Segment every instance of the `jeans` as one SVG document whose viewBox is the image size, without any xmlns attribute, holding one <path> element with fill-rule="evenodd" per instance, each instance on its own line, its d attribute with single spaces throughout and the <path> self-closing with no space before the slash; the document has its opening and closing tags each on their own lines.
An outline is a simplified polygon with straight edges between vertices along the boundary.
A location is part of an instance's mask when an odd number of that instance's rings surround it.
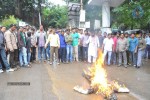
<svg viewBox="0 0 150 100">
<path fill-rule="evenodd" d="M 68 44 L 66 47 L 67 52 L 66 61 L 69 62 L 69 61 L 72 62 L 72 60 L 73 56 L 72 58 L 73 50 L 73 46 Z"/>
<path fill-rule="evenodd" d="M 83 53 L 82 51 L 84 61 L 87 61 L 88 55 L 88 47 L 83 47 Z"/>
<path fill-rule="evenodd" d="M 126 51 L 127 57 L 127 64 L 131 64 L 130 57 L 130 51 L 128 50 Z"/>
<path fill-rule="evenodd" d="M 16 67 L 18 60 L 18 49 L 14 49 L 14 51 L 12 53 L 11 51 L 9 52 L 10 56 L 9 59 L 10 67 L 12 68 Z"/>
<path fill-rule="evenodd" d="M 59 50 L 59 60 L 61 60 L 61 62 L 65 62 L 66 60 L 66 47 L 60 47 Z"/>
<path fill-rule="evenodd" d="M 46 49 L 46 56 L 47 60 L 50 59 L 50 45 L 48 45 Z"/>
<path fill-rule="evenodd" d="M 6 67 L 6 70 L 10 69 L 10 65 L 8 63 L 5 50 L 3 47 L 1 50 L 0 48 L 0 55 L 5 67 Z M 0 60 L 0 69 L 2 69 L 2 65 Z"/>
<path fill-rule="evenodd" d="M 45 48 L 43 47 L 38 47 L 38 60 L 41 61 L 42 61 L 42 57 L 45 61 L 46 58 L 45 55 Z"/>
<path fill-rule="evenodd" d="M 74 56 L 74 60 L 78 61 L 78 44 L 77 46 L 73 46 Z"/>
<path fill-rule="evenodd" d="M 116 64 L 117 60 L 117 53 L 116 52 L 112 52 L 111 59 L 112 64 Z"/>
<path fill-rule="evenodd" d="M 139 68 L 142 64 L 142 60 L 144 52 L 144 50 L 138 50 L 137 57 L 137 66 L 139 66 Z"/>
<path fill-rule="evenodd" d="M 36 47 L 31 47 L 32 52 L 31 53 L 31 61 L 37 60 L 36 59 Z"/>
<path fill-rule="evenodd" d="M 124 62 L 124 66 L 127 66 L 127 60 L 126 51 L 122 51 L 124 52 L 119 52 L 119 65 L 122 65 L 122 61 Z M 122 59 L 123 57 L 123 60 Z"/>
<path fill-rule="evenodd" d="M 83 46 L 79 45 L 78 48 L 78 54 L 79 60 L 83 61 L 84 60 L 83 55 Z"/>
<path fill-rule="evenodd" d="M 28 65 L 27 58 L 27 49 L 24 47 L 23 46 L 20 50 L 19 55 L 20 66 L 27 65 Z"/>
<path fill-rule="evenodd" d="M 150 59 L 150 45 L 147 45 L 146 48 L 148 55 L 148 59 Z"/>
<path fill-rule="evenodd" d="M 137 63 L 137 54 L 133 52 L 135 51 L 130 51 L 130 60 L 132 64 L 132 65 L 136 65 Z"/>
<path fill-rule="evenodd" d="M 110 51 L 104 50 L 103 58 L 105 62 L 106 56 L 108 53 L 108 58 L 107 65 L 110 65 L 111 61 L 111 59 L 112 51 Z"/>
<path fill-rule="evenodd" d="M 31 57 L 31 52 L 29 50 L 27 53 L 27 62 L 30 63 Z"/>
</svg>

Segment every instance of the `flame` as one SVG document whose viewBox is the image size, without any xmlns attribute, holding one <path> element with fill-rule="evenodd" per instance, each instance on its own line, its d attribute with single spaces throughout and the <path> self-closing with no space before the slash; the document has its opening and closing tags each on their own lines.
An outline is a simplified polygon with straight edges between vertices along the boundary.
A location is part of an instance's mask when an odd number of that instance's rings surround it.
<svg viewBox="0 0 150 100">
<path fill-rule="evenodd" d="M 107 79 L 107 74 L 105 69 L 104 68 L 104 60 L 103 55 L 101 50 L 99 50 L 98 55 L 99 55 L 97 60 L 93 65 L 92 67 L 88 68 L 88 71 L 90 72 L 84 71 L 85 73 L 86 74 L 92 77 L 90 79 L 91 83 L 91 87 L 95 89 L 96 90 L 96 94 L 101 94 L 107 97 L 108 97 L 112 94 L 110 93 L 113 93 L 115 87 L 115 89 L 119 89 L 121 86 L 117 83 L 119 82 L 115 82 L 115 81 L 110 84 Z"/>
</svg>

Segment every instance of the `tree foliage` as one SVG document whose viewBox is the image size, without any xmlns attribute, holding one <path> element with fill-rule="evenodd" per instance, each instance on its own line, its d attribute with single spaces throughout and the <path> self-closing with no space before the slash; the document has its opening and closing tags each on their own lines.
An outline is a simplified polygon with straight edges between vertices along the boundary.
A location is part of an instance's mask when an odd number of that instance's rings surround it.
<svg viewBox="0 0 150 100">
<path fill-rule="evenodd" d="M 49 26 L 54 27 L 65 28 L 67 26 L 68 20 L 68 11 L 66 6 L 53 6 L 49 8 L 44 8 L 42 12 L 43 18 L 44 24 L 43 22 L 44 26 L 49 27 Z"/>
<path fill-rule="evenodd" d="M 38 15 L 37 10 L 34 6 L 35 4 L 35 0 L 0 0 L 0 20 L 4 19 L 4 18 L 9 16 L 10 15 L 14 15 L 14 16 L 19 18 L 31 24 L 36 24 L 31 22 L 33 21 L 35 21 L 33 20 L 38 18 L 37 15 Z"/>
<path fill-rule="evenodd" d="M 9 17 L 6 17 L 3 19 L 1 24 L 4 26 L 9 27 L 11 23 L 12 24 L 17 24 L 17 19 L 13 16 L 10 15 Z"/>
<path fill-rule="evenodd" d="M 138 28 L 145 29 L 148 25 L 150 22 L 150 1 L 148 0 L 126 0 L 123 4 L 118 7 L 117 7 L 114 9 L 112 11 L 113 18 L 112 25 L 113 26 L 119 27 L 123 29 L 129 29 Z M 134 9 L 137 7 L 140 6 L 142 7 L 144 11 L 144 15 L 140 18 L 134 18 L 132 14 Z"/>
</svg>

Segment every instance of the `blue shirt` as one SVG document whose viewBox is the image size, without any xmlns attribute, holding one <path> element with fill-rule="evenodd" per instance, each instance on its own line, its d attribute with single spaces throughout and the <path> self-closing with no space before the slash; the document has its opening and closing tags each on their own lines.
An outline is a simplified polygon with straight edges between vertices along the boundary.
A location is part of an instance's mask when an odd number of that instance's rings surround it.
<svg viewBox="0 0 150 100">
<path fill-rule="evenodd" d="M 66 47 L 66 44 L 64 35 L 63 35 L 60 33 L 58 33 L 60 40 L 60 47 Z"/>
<path fill-rule="evenodd" d="M 133 38 L 129 38 L 129 51 L 130 51 L 134 52 L 136 48 L 138 45 L 138 39 L 137 38 L 131 39 Z"/>
</svg>

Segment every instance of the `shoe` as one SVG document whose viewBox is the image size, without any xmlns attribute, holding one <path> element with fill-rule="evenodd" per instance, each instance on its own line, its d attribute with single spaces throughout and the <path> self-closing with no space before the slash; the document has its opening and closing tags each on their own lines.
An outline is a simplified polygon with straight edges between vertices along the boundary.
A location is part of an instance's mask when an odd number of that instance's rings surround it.
<svg viewBox="0 0 150 100">
<path fill-rule="evenodd" d="M 48 64 L 52 65 L 54 63 L 51 62 Z"/>
<path fill-rule="evenodd" d="M 25 65 L 26 68 L 31 68 L 31 65 L 27 64 L 29 65 Z"/>
<path fill-rule="evenodd" d="M 125 68 L 127 68 L 127 65 L 124 65 Z"/>
<path fill-rule="evenodd" d="M 7 70 L 5 71 L 7 72 L 13 72 L 15 70 L 11 68 Z"/>
<path fill-rule="evenodd" d="M 121 67 L 121 64 L 119 64 L 118 67 Z"/>
<path fill-rule="evenodd" d="M 140 66 L 135 67 L 138 68 L 140 68 Z"/>
<path fill-rule="evenodd" d="M 4 72 L 1 68 L 0 71 L 0 73 L 3 73 Z"/>
<path fill-rule="evenodd" d="M 61 64 L 59 63 L 58 61 L 57 65 Z"/>
<path fill-rule="evenodd" d="M 67 64 L 70 62 L 66 61 L 66 65 Z"/>
<path fill-rule="evenodd" d="M 18 64 L 16 68 L 19 69 L 20 69 L 20 66 Z"/>
<path fill-rule="evenodd" d="M 132 64 L 128 63 L 129 66 L 132 66 L 130 65 Z"/>
</svg>

